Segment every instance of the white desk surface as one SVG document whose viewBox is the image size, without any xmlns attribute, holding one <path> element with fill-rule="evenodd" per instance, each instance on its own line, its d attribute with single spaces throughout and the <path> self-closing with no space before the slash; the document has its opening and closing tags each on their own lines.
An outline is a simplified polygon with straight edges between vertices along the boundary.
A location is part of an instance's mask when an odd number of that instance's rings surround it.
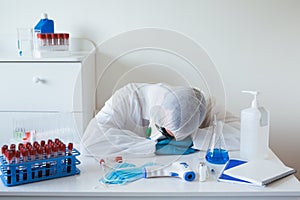
<svg viewBox="0 0 300 200">
<path fill-rule="evenodd" d="M 249 199 L 300 199 L 300 182 L 292 175 L 275 182 L 265 187 L 261 187 L 219 182 L 216 181 L 216 175 L 210 177 L 207 181 L 203 182 L 194 181 L 192 182 L 186 182 L 178 178 L 169 177 L 163 178 L 142 179 L 125 185 L 103 185 L 98 182 L 101 177 L 103 172 L 98 163 L 93 158 L 83 157 L 79 157 L 81 163 L 78 167 L 81 171 L 80 175 L 66 177 L 33 183 L 12 187 L 7 187 L 0 183 L 0 199 L 47 199 L 139 199 L 145 198 L 150 199 L 154 198 L 159 199 L 199 199 L 200 196 L 203 199 L 238 199 L 247 197 Z M 125 159 L 126 162 L 135 164 L 138 166 L 149 162 L 164 163 L 168 163 L 176 159 L 186 161 L 192 166 L 198 164 L 205 152 L 201 152 L 190 155 L 184 156 L 158 156 L 146 158 Z M 280 161 L 271 151 L 269 158 Z M 232 158 L 237 157 L 238 152 L 229 152 Z M 222 166 L 218 165 L 215 169 L 217 171 L 221 170 Z"/>
</svg>

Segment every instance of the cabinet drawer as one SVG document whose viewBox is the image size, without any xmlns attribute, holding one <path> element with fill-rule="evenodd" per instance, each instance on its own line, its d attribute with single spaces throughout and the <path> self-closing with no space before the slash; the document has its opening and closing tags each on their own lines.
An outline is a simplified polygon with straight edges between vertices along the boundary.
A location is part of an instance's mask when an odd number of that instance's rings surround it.
<svg viewBox="0 0 300 200">
<path fill-rule="evenodd" d="M 0 63 L 0 90 L 1 94 L 0 103 L 0 110 L 3 111 L 68 111 L 81 110 L 81 98 L 76 98 L 81 96 L 81 63 L 49 63 L 26 62 L 22 63 Z"/>
</svg>

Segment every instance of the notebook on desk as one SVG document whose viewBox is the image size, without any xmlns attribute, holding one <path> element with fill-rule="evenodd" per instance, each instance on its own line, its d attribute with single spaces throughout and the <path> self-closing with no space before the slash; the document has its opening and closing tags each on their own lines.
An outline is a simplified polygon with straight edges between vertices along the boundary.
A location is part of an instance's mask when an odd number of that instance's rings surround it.
<svg viewBox="0 0 300 200">
<path fill-rule="evenodd" d="M 292 174 L 296 172 L 296 170 L 292 168 L 286 166 L 280 163 L 268 160 L 260 160 L 248 162 L 240 160 L 234 159 L 230 159 L 227 163 L 217 181 L 245 184 L 253 185 L 258 186 L 264 186 L 275 181 Z"/>
</svg>

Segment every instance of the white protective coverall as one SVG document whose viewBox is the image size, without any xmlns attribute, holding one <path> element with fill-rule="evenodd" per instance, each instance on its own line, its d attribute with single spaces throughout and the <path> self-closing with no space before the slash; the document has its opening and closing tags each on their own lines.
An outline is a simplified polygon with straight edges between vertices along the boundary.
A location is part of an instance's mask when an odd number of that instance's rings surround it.
<svg viewBox="0 0 300 200">
<path fill-rule="evenodd" d="M 115 94 L 106 102 L 104 106 L 90 122 L 82 138 L 82 145 L 84 148 L 80 150 L 85 155 L 89 155 L 100 158 L 120 155 L 137 156 L 147 156 L 155 154 L 156 146 L 156 141 L 146 138 L 146 130 L 150 122 L 154 123 L 171 131 L 177 141 L 181 140 L 192 135 L 194 145 L 196 149 L 206 148 L 208 128 L 210 124 L 211 113 L 215 111 L 211 100 L 206 101 L 203 93 L 190 87 L 182 86 L 171 86 L 166 84 L 130 83 L 115 92 Z M 240 132 L 236 132 L 236 128 L 231 127 L 229 135 L 233 135 L 235 141 Z M 234 118 L 230 118 L 229 122 L 235 122 Z M 202 129 L 199 129 L 200 125 Z"/>
</svg>

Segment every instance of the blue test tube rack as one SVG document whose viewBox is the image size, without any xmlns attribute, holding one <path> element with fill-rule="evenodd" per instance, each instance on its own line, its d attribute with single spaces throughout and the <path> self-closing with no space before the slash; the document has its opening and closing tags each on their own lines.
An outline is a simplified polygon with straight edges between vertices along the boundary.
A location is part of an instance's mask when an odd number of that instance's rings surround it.
<svg viewBox="0 0 300 200">
<path fill-rule="evenodd" d="M 13 163 L 9 164 L 5 159 L 4 156 L 0 156 L 0 162 L 1 178 L 4 185 L 9 187 L 14 186 L 35 182 L 57 178 L 69 176 L 79 174 L 80 170 L 75 166 L 81 163 L 75 158 L 80 155 L 79 151 L 73 148 L 71 155 L 58 155 L 57 157 L 45 159 L 31 161 L 29 160 L 25 162 L 21 159 L 19 163 Z"/>
</svg>

